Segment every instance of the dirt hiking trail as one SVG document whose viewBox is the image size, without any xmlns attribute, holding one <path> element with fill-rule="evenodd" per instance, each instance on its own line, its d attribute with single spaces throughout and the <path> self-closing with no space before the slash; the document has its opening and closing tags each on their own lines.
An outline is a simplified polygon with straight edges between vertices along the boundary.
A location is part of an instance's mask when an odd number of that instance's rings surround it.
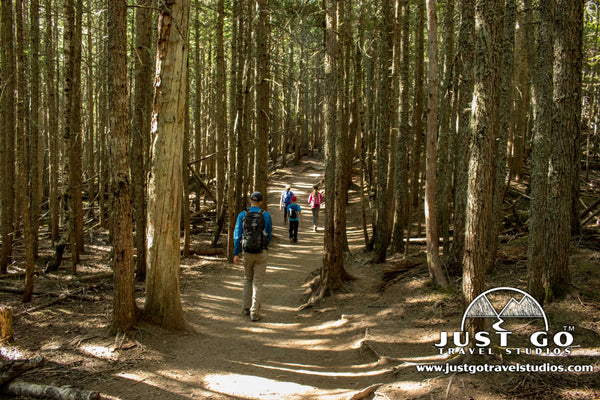
<svg viewBox="0 0 600 400">
<path fill-rule="evenodd" d="M 359 276 L 364 274 L 350 265 L 348 270 L 359 277 L 349 292 L 329 299 L 320 307 L 298 311 L 305 300 L 309 275 L 321 266 L 324 216 L 320 218 L 320 230 L 312 232 L 312 215 L 306 200 L 312 188 L 323 176 L 324 168 L 318 161 L 309 160 L 271 175 L 267 209 L 272 214 L 274 238 L 270 246 L 261 321 L 252 323 L 241 311 L 241 298 L 243 283 L 243 267 L 221 262 L 203 263 L 199 268 L 195 258 L 183 260 L 182 295 L 186 319 L 197 330 L 197 334 L 168 334 L 155 358 L 163 360 L 158 364 L 156 360 L 142 361 L 137 370 L 123 374 L 120 378 L 133 379 L 130 385 L 121 386 L 119 395 L 129 399 L 180 399 L 187 398 L 232 399 L 345 399 L 374 384 L 398 381 L 398 377 L 392 374 L 388 365 L 379 365 L 377 356 L 359 346 L 367 330 L 386 332 L 386 337 L 396 343 L 398 332 L 377 321 L 388 313 L 386 304 L 369 307 L 369 303 L 381 297 L 369 293 L 378 280 Z M 291 244 L 279 205 L 279 197 L 286 184 L 290 184 L 303 210 L 303 221 L 300 225 L 297 243 Z M 358 198 L 353 198 L 356 217 L 350 218 L 348 235 L 352 248 L 362 245 L 362 233 L 359 229 Z M 407 354 L 414 354 L 414 337 L 402 345 Z M 410 391 L 414 394 L 419 392 L 420 383 L 413 383 Z M 144 393 L 139 386 L 143 386 L 149 390 Z"/>
</svg>

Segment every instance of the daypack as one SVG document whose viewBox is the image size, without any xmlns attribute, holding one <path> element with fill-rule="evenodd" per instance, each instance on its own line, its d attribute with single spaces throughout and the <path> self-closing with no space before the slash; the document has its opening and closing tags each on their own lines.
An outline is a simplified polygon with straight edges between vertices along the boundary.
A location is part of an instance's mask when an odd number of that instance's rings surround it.
<svg viewBox="0 0 600 400">
<path fill-rule="evenodd" d="M 264 233 L 265 225 L 264 210 L 260 210 L 259 212 L 251 212 L 247 211 L 242 221 L 242 227 L 243 231 L 242 236 L 242 248 L 244 252 L 253 253 L 260 253 L 265 247 L 265 240 Z"/>
<path fill-rule="evenodd" d="M 320 205 L 321 196 L 322 196 L 320 192 L 316 192 L 318 193 L 314 196 L 313 197 L 313 203 L 315 207 Z"/>
<path fill-rule="evenodd" d="M 291 200 L 294 193 L 290 191 L 286 191 L 283 197 L 283 204 L 288 205 L 293 201 Z"/>
<path fill-rule="evenodd" d="M 295 220 L 297 217 L 297 212 L 296 208 L 290 206 L 289 210 L 289 218 Z"/>
</svg>

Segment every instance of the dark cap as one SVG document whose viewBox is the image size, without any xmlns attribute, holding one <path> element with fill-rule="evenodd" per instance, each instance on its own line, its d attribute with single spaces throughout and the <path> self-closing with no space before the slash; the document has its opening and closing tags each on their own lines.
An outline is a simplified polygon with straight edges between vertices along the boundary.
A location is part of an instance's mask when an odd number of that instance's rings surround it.
<svg viewBox="0 0 600 400">
<path fill-rule="evenodd" d="M 254 192 L 253 194 L 252 192 L 250 199 L 253 201 L 259 202 L 263 200 L 263 198 L 262 193 L 258 192 Z"/>
<path fill-rule="evenodd" d="M 296 196 L 292 196 L 291 199 L 293 201 L 297 201 L 297 197 Z"/>
</svg>

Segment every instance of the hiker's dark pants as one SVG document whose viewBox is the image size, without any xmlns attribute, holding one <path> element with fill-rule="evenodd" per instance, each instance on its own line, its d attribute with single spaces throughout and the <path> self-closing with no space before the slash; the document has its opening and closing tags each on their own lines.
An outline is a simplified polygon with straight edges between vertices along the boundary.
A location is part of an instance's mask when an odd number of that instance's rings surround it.
<svg viewBox="0 0 600 400">
<path fill-rule="evenodd" d="M 287 224 L 288 220 L 288 206 L 290 205 L 284 205 L 283 211 L 284 215 L 284 224 Z"/>
<path fill-rule="evenodd" d="M 299 222 L 298 220 L 294 221 L 289 220 L 289 238 L 294 240 L 292 241 L 296 242 L 297 241 L 297 237 L 298 233 Z"/>
</svg>

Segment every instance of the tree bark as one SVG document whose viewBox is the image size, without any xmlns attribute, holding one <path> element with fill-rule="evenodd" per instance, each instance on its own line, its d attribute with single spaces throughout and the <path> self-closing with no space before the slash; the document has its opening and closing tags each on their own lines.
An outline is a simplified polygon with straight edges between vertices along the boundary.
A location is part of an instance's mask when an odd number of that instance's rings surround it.
<svg viewBox="0 0 600 400">
<path fill-rule="evenodd" d="M 53 243 L 58 242 L 60 234 L 59 227 L 59 190 L 58 186 L 59 168 L 58 156 L 59 158 L 58 139 L 59 134 L 58 121 L 57 93 L 55 85 L 55 59 L 52 20 L 52 0 L 45 0 L 45 35 L 44 40 L 46 61 L 45 72 L 46 87 L 48 128 L 49 172 L 49 224 L 50 236 Z"/>
<path fill-rule="evenodd" d="M 218 0 L 217 6 L 218 10 L 216 37 L 216 109 L 215 117 L 216 119 L 216 156 L 217 204 L 217 218 L 224 218 L 224 207 L 226 196 L 225 187 L 225 183 L 227 167 L 227 110 L 226 93 L 227 89 L 226 78 L 226 68 L 224 42 L 224 21 L 225 15 L 224 4 L 224 0 Z M 230 202 L 229 207 L 234 206 Z"/>
<path fill-rule="evenodd" d="M 38 60 L 40 36 L 39 31 L 39 0 L 31 0 L 29 5 L 30 21 L 30 55 L 29 59 L 30 69 L 30 84 L 31 98 L 30 102 L 29 137 L 29 172 L 31 199 L 30 227 L 32 231 L 32 237 L 33 255 L 36 259 L 38 255 L 38 235 L 41 210 L 43 160 L 43 156 L 40 150 L 41 137 L 40 132 L 41 121 L 39 113 L 40 107 L 40 81 L 39 60 Z"/>
<path fill-rule="evenodd" d="M 397 167 L 395 183 L 395 202 L 396 200 L 393 234 L 392 249 L 397 252 L 401 252 L 405 246 L 404 242 L 404 231 L 408 224 L 409 200 L 408 184 L 409 124 L 409 63 L 410 2 L 403 0 L 401 3 L 402 10 L 401 23 L 401 51 L 400 74 L 400 107 L 399 138 L 396 151 L 396 159 Z"/>
<path fill-rule="evenodd" d="M 181 216 L 182 173 L 181 168 L 182 162 L 181 157 L 184 129 L 187 59 L 189 27 L 189 0 L 169 0 L 160 7 L 159 14 L 157 56 L 152 121 L 152 163 L 148 194 L 147 263 L 148 269 L 145 311 L 148 317 L 161 326 L 170 329 L 183 329 L 185 325 L 180 297 L 179 275 L 180 265 L 179 223 Z"/>
<path fill-rule="evenodd" d="M 470 141 L 472 134 L 470 121 L 471 117 L 471 106 L 473 94 L 473 54 L 471 50 L 474 46 L 475 19 L 474 14 L 474 0 L 461 1 L 461 21 L 459 31 L 460 76 L 459 97 L 459 124 L 455 176 L 455 203 L 454 230 L 450 261 L 450 275 L 462 275 L 462 264 L 464 251 L 468 180 L 468 165 Z"/>
<path fill-rule="evenodd" d="M 112 325 L 110 329 L 112 333 L 128 331 L 136 322 L 136 313 L 134 277 L 131 196 L 130 168 L 128 153 L 130 136 L 128 126 L 127 55 L 127 8 L 125 3 L 119 0 L 109 0 L 108 7 L 109 20 L 108 33 L 109 48 L 108 57 L 110 61 L 108 69 L 109 75 L 109 101 L 111 181 L 111 225 L 113 248 L 113 263 L 115 288 L 114 292 Z"/>
<path fill-rule="evenodd" d="M 257 87 L 256 91 L 257 101 L 256 107 L 257 113 L 257 131 L 255 159 L 255 186 L 254 190 L 260 191 L 263 195 L 263 206 L 266 210 L 268 202 L 267 184 L 268 176 L 268 157 L 270 122 L 271 117 L 270 106 L 270 62 L 269 58 L 270 44 L 270 12 L 268 0 L 257 0 L 258 20 L 258 29 L 256 38 L 257 54 Z"/>
<path fill-rule="evenodd" d="M 396 123 L 398 103 L 393 91 L 394 86 L 395 68 L 394 58 L 395 44 L 394 29 L 395 21 L 394 8 L 391 0 L 383 0 L 381 7 L 385 20 L 383 24 L 382 41 L 382 60 L 383 66 L 382 71 L 383 77 L 381 85 L 381 126 L 378 131 L 376 146 L 377 158 L 376 162 L 377 168 L 377 189 L 376 193 L 377 215 L 374 232 L 375 239 L 374 256 L 373 262 L 380 263 L 385 261 L 390 240 L 389 235 L 389 217 L 394 208 L 390 206 L 391 192 L 387 181 L 394 182 L 393 173 L 396 168 L 390 168 L 390 152 L 390 143 Z"/>
<path fill-rule="evenodd" d="M 325 213 L 324 236 L 323 263 L 321 271 L 321 280 L 320 293 L 313 294 L 313 297 L 321 297 L 341 288 L 343 284 L 342 278 L 343 262 L 342 246 L 335 240 L 340 237 L 336 233 L 336 218 L 337 196 L 336 165 L 340 161 L 336 159 L 338 141 L 335 136 L 340 134 L 339 105 L 339 90 L 341 82 L 339 81 L 340 55 L 339 41 L 336 33 L 338 28 L 339 0 L 324 0 L 325 11 L 325 30 L 324 34 L 325 54 L 324 70 L 325 74 L 325 139 L 325 170 L 329 172 L 325 173 Z"/>
<path fill-rule="evenodd" d="M 556 33 L 554 37 L 554 85 L 552 127 L 550 140 L 552 144 L 550 155 L 550 168 L 548 174 L 548 206 L 546 215 L 547 235 L 551 240 L 546 248 L 548 268 L 545 278 L 546 299 L 550 301 L 564 296 L 570 284 L 569 260 L 572 223 L 572 199 L 576 195 L 572 180 L 577 173 L 575 164 L 579 164 L 580 156 L 578 141 L 581 128 L 581 81 L 583 16 L 584 4 L 583 0 L 570 1 L 558 0 L 555 16 Z"/>
<path fill-rule="evenodd" d="M 439 254 L 439 239 L 436 208 L 436 176 L 437 154 L 436 142 L 438 130 L 438 110 L 439 84 L 438 61 L 437 16 L 435 0 L 427 0 L 427 16 L 429 71 L 429 85 L 426 146 L 426 176 L 425 199 L 425 209 L 427 244 L 427 259 L 430 277 L 434 284 L 443 287 L 448 286 L 448 282 L 441 265 Z"/>
<path fill-rule="evenodd" d="M 537 64 L 534 69 L 533 82 L 533 94 L 535 110 L 532 151 L 530 216 L 528 242 L 528 292 L 543 305 L 545 298 L 543 279 L 547 265 L 546 255 L 547 247 L 551 245 L 547 238 L 546 220 L 548 195 L 548 179 L 550 144 L 550 136 L 552 129 L 552 112 L 553 50 L 553 2 L 540 2 L 540 20 L 537 37 Z M 525 6 L 531 6 L 530 1 L 526 1 Z M 526 16 L 531 17 L 531 12 Z"/>
<path fill-rule="evenodd" d="M 135 246 L 137 250 L 136 265 L 136 280 L 145 281 L 146 273 L 146 182 L 148 146 L 150 131 L 150 121 L 152 94 L 152 71 L 153 67 L 152 42 L 152 0 L 138 0 L 139 7 L 136 8 L 136 35 L 135 78 L 135 85 L 132 132 L 132 147 L 131 152 L 132 168 L 131 172 L 133 195 L 135 230 Z"/>
<path fill-rule="evenodd" d="M 0 199 L 2 208 L 2 252 L 0 258 L 0 273 L 5 274 L 12 259 L 12 251 L 14 238 L 15 222 L 15 144 L 16 118 L 15 114 L 16 62 L 14 51 L 14 31 L 12 5 L 12 0 L 6 0 L 1 3 L 2 22 L 1 27 L 1 39 L 2 60 L 1 78 L 3 89 L 3 94 L 0 101 L 0 110 L 2 114 L 1 135 L 2 141 L 1 146 L 2 156 L 0 161 L 2 170 L 2 195 Z"/>
<path fill-rule="evenodd" d="M 495 103 L 494 86 L 495 81 L 493 39 L 497 36 L 494 31 L 496 14 L 493 0 L 476 0 L 475 9 L 474 88 L 471 125 L 472 131 L 471 153 L 469 159 L 468 182 L 468 195 L 469 201 L 467 206 L 463 280 L 463 298 L 465 307 L 471 303 L 484 289 L 486 267 L 488 230 L 493 222 L 492 208 L 493 204 L 493 191 L 495 158 L 493 152 L 493 142 L 495 138 L 495 131 L 493 127 L 493 119 Z M 483 319 L 472 319 L 467 320 L 467 329 L 472 335 L 483 327 Z"/>
<path fill-rule="evenodd" d="M 22 1 L 18 0 L 15 4 L 16 28 L 16 49 L 17 111 L 16 129 L 17 143 L 17 185 L 18 191 L 17 200 L 20 207 L 25 245 L 25 270 L 26 268 L 23 302 L 31 301 L 33 291 L 35 263 L 33 228 L 31 224 L 32 189 L 31 185 L 29 149 L 30 139 L 27 132 L 27 120 L 29 97 L 27 89 L 27 67 L 25 53 L 24 16 L 22 6 Z"/>
</svg>

